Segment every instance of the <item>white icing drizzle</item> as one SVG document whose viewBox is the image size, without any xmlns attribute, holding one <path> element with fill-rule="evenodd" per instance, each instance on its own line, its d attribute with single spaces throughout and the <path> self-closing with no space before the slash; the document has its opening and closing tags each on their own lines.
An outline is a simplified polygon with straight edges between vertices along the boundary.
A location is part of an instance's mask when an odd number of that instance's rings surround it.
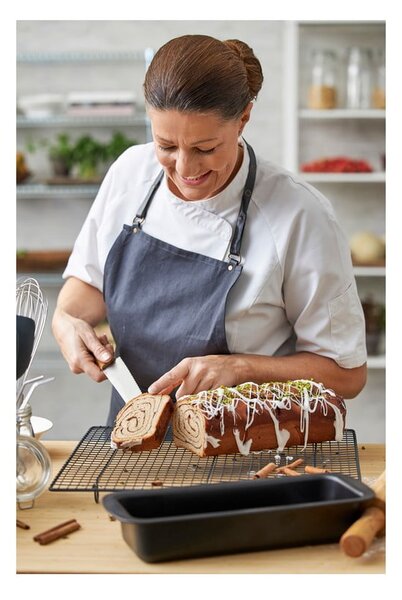
<svg viewBox="0 0 402 600">
<path fill-rule="evenodd" d="M 205 442 L 204 447 L 206 447 L 208 443 L 212 445 L 215 448 L 219 446 L 221 441 L 221 440 L 207 434 L 206 434 L 205 438 Z"/>
<path fill-rule="evenodd" d="M 240 433 L 238 429 L 233 429 L 233 433 L 240 453 L 247 456 L 249 454 L 251 445 L 252 445 L 252 438 L 246 441 L 248 442 L 243 442 L 240 438 Z"/>
<path fill-rule="evenodd" d="M 190 400 L 192 404 L 199 406 L 208 420 L 218 417 L 220 422 L 220 432 L 223 437 L 225 428 L 224 419 L 224 411 L 232 413 L 234 427 L 236 423 L 236 408 L 240 402 L 246 405 L 246 414 L 245 433 L 253 423 L 256 414 L 266 411 L 270 414 L 275 430 L 278 447 L 278 452 L 283 450 L 290 436 L 290 432 L 285 429 L 280 429 L 279 421 L 275 414 L 275 409 L 291 410 L 293 404 L 300 406 L 300 431 L 304 433 L 304 449 L 308 442 L 310 415 L 320 407 L 324 415 L 328 415 L 328 405 L 333 409 L 335 416 L 334 424 L 336 441 L 341 441 L 343 436 L 344 418 L 339 408 L 327 398 L 337 398 L 334 391 L 326 388 L 322 383 L 302 379 L 288 382 L 272 382 L 260 385 L 250 382 L 245 383 L 235 387 L 220 387 L 215 390 L 203 391 L 196 395 L 190 396 L 183 396 L 180 400 Z M 250 452 L 252 440 L 245 442 L 240 439 L 239 429 L 235 428 L 233 432 L 239 450 L 242 454 Z"/>
</svg>

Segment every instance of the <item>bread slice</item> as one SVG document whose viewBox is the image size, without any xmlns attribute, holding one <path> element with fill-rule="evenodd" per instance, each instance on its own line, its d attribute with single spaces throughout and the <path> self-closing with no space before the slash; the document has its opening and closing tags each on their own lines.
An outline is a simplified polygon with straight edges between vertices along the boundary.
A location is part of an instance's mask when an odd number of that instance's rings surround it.
<svg viewBox="0 0 402 600">
<path fill-rule="evenodd" d="M 163 441 L 173 410 L 173 402 L 169 395 L 153 395 L 145 393 L 138 396 L 126 403 L 116 416 L 115 425 L 111 435 L 111 444 L 113 448 L 119 448 L 135 452 L 152 450 L 158 448 Z"/>
</svg>

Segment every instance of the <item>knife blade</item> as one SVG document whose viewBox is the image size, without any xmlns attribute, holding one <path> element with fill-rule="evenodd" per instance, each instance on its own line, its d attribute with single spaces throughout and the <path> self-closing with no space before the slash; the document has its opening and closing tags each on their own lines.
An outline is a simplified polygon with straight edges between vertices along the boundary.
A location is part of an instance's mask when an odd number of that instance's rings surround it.
<svg viewBox="0 0 402 600">
<path fill-rule="evenodd" d="M 142 393 L 142 392 L 131 373 L 125 364 L 121 357 L 117 357 L 111 362 L 107 363 L 103 363 L 99 361 L 96 361 L 98 365 L 105 374 L 113 386 L 123 399 L 125 403 Z"/>
</svg>

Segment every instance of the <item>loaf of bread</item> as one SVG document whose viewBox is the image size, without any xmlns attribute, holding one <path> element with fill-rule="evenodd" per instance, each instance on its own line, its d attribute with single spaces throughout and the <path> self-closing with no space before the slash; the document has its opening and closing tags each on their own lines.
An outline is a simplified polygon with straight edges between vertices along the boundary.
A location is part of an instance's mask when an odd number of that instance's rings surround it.
<svg viewBox="0 0 402 600">
<path fill-rule="evenodd" d="M 146 451 L 158 448 L 163 441 L 173 410 L 173 402 L 169 395 L 160 395 L 142 394 L 127 402 L 119 412 L 116 417 L 114 429 L 111 434 L 111 444 L 113 448 L 119 448 L 135 452 L 142 451 Z"/>
<path fill-rule="evenodd" d="M 245 383 L 234 388 L 223 387 L 180 398 L 176 404 L 173 416 L 173 438 L 176 445 L 187 449 L 201 457 L 213 455 L 239 453 L 246 455 L 250 452 L 268 449 L 276 449 L 281 452 L 285 446 L 301 445 L 305 447 L 308 442 L 318 442 L 342 439 L 345 424 L 346 408 L 343 399 L 319 383 L 308 380 L 297 380 L 285 382 L 272 382 L 260 385 L 253 383 Z"/>
</svg>

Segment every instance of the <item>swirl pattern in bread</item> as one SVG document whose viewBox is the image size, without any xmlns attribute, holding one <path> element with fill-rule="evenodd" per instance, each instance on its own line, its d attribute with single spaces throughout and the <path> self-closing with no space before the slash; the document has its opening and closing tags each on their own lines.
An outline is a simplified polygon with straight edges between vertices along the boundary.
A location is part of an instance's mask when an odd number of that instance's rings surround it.
<svg viewBox="0 0 402 600">
<path fill-rule="evenodd" d="M 119 448 L 135 452 L 155 449 L 159 447 L 163 440 L 173 411 L 173 403 L 169 395 L 160 395 L 142 394 L 127 402 L 117 415 L 114 428 L 111 434 L 111 444 L 113 448 Z"/>
</svg>

